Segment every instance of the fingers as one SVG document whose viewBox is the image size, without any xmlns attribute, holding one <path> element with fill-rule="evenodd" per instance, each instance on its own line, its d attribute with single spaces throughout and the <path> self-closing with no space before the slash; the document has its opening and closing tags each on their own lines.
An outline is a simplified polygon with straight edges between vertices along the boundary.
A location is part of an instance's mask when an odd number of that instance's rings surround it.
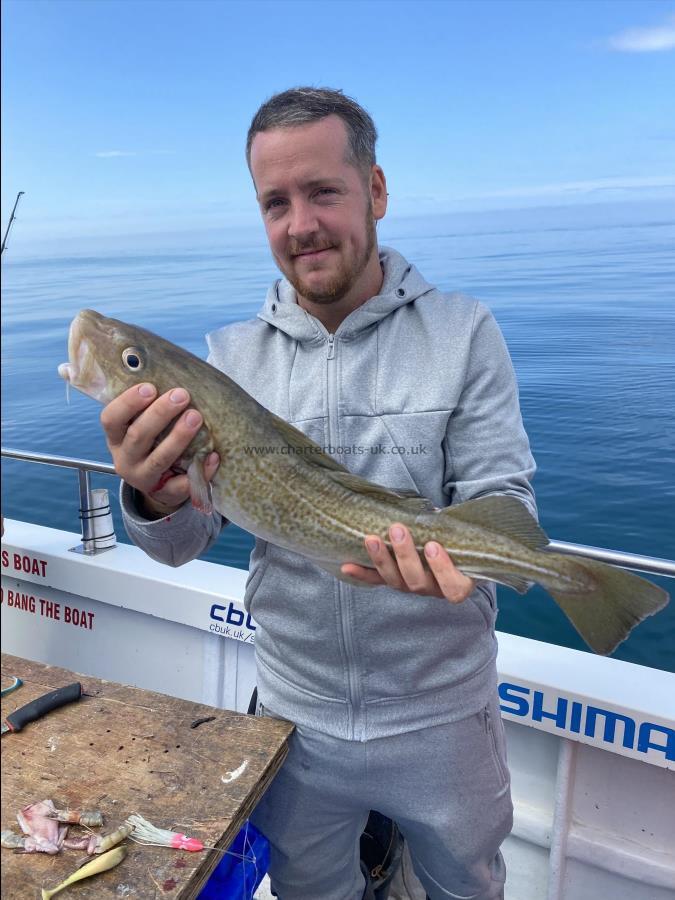
<svg viewBox="0 0 675 900">
<path fill-rule="evenodd" d="M 181 457 L 202 424 L 202 416 L 198 411 L 188 408 L 190 396 L 183 388 L 175 388 L 158 397 L 153 385 L 140 385 L 129 389 L 105 407 L 100 417 L 118 474 L 134 487 L 145 493 L 163 490 L 162 477 Z M 184 483 L 171 485 L 175 492 L 180 486 L 183 499 L 188 495 L 182 490 Z M 166 436 L 157 440 L 167 430 Z M 212 468 L 210 478 L 216 472 Z"/>
<path fill-rule="evenodd" d="M 146 506 L 152 508 L 155 512 L 164 514 L 181 506 L 190 495 L 190 486 L 188 476 L 182 473 L 176 473 L 171 470 L 167 470 L 162 475 L 157 485 L 146 493 Z M 220 459 L 218 453 L 212 452 L 204 462 L 204 474 L 207 481 L 212 480 L 220 464 Z"/>
<path fill-rule="evenodd" d="M 169 476 L 161 488 L 141 495 L 143 500 L 144 509 L 140 510 L 146 514 L 151 513 L 155 515 L 164 516 L 178 509 L 187 499 L 190 493 L 189 480 L 186 474 L 174 475 L 167 473 Z"/>
<path fill-rule="evenodd" d="M 100 417 L 101 421 L 108 443 L 111 448 L 122 443 L 129 425 L 141 412 L 153 402 L 157 393 L 155 387 L 150 384 L 140 384 L 128 389 L 105 406 Z"/>
<path fill-rule="evenodd" d="M 383 541 L 374 535 L 366 537 L 366 548 L 377 570 L 388 585 L 396 589 L 423 594 L 438 594 L 438 587 L 432 574 L 424 568 L 414 543 L 407 528 L 396 522 L 390 529 L 389 535 L 394 553 L 393 556 Z"/>
<path fill-rule="evenodd" d="M 427 562 L 442 595 L 452 603 L 458 603 L 464 601 L 475 588 L 475 580 L 465 575 L 456 567 L 444 548 L 436 542 L 428 542 L 424 549 Z"/>
<path fill-rule="evenodd" d="M 429 542 L 425 547 L 425 558 L 428 568 L 423 563 L 408 529 L 396 522 L 390 529 L 389 534 L 393 555 L 384 541 L 374 534 L 366 537 L 366 548 L 376 570 L 352 564 L 343 565 L 342 571 L 371 585 L 385 584 L 398 590 L 429 596 L 444 597 L 452 603 L 462 602 L 475 587 L 475 582 L 457 569 L 444 548 L 436 542 Z"/>
<path fill-rule="evenodd" d="M 355 564 L 349 563 L 341 566 L 342 573 L 351 577 L 359 579 L 368 585 L 374 586 L 383 585 L 386 583 L 380 574 L 374 569 Z"/>
<path fill-rule="evenodd" d="M 204 476 L 207 481 L 212 481 L 212 480 L 216 473 L 220 464 L 220 458 L 217 452 L 212 452 L 206 459 L 204 463 Z"/>
<path fill-rule="evenodd" d="M 156 390 L 153 385 L 142 384 L 126 391 L 106 406 L 101 414 L 101 421 L 110 445 L 111 449 L 124 445 L 126 454 L 137 458 L 147 455 L 157 438 L 188 405 L 190 398 L 188 392 L 181 388 L 172 389 L 156 399 Z M 188 410 L 184 418 L 190 417 L 189 427 L 195 432 L 201 423 L 201 415 L 195 410 Z"/>
</svg>

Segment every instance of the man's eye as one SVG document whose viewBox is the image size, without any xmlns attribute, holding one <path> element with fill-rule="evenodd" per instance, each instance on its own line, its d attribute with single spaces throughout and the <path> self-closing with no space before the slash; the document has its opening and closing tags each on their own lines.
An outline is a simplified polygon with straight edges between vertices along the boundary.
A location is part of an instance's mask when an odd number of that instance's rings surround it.
<svg viewBox="0 0 675 900">
<path fill-rule="evenodd" d="M 275 198 L 271 200 L 266 204 L 266 210 L 270 210 L 272 209 L 279 208 L 279 206 L 283 204 L 283 200 L 279 198 Z"/>
</svg>

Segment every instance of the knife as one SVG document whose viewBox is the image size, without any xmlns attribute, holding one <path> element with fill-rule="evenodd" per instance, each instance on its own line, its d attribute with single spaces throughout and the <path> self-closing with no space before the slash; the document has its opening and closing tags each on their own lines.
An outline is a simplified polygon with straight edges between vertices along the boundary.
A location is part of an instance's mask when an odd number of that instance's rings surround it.
<svg viewBox="0 0 675 900">
<path fill-rule="evenodd" d="M 52 691 L 39 697 L 10 714 L 2 723 L 2 735 L 8 732 L 18 732 L 26 725 L 40 718 L 52 710 L 79 699 L 82 694 L 82 686 L 80 682 L 76 682 Z"/>
</svg>

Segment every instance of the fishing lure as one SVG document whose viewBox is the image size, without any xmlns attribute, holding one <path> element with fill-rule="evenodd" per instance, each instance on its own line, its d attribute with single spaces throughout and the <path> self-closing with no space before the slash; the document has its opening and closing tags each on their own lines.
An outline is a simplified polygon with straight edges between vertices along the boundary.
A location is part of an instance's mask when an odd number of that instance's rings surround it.
<svg viewBox="0 0 675 900">
<path fill-rule="evenodd" d="M 158 828 L 136 813 L 127 817 L 126 824 L 132 826 L 133 830 L 129 836 L 131 840 L 142 843 L 164 846 L 195 852 L 199 852 L 205 849 L 204 844 L 197 839 L 188 837 L 184 834 L 168 830 Z"/>
<path fill-rule="evenodd" d="M 54 889 L 48 890 L 43 888 L 41 892 L 42 900 L 49 900 L 53 896 L 72 884 L 78 881 L 106 871 L 118 865 L 126 856 L 127 850 L 124 846 L 118 846 L 78 869 Z"/>
</svg>

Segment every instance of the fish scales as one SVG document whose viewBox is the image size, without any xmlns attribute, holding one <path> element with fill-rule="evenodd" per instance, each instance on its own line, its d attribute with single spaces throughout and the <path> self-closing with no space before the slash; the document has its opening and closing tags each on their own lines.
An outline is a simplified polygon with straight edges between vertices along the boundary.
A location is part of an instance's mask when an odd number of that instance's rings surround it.
<svg viewBox="0 0 675 900">
<path fill-rule="evenodd" d="M 344 540 L 346 536 L 356 537 L 349 525 L 338 513 L 339 507 L 335 504 L 315 504 L 316 492 L 321 487 L 314 478 L 293 468 L 289 471 L 276 472 L 272 467 L 252 467 L 248 456 L 242 454 L 238 471 L 243 475 L 251 466 L 251 478 L 241 476 L 233 487 L 228 478 L 215 476 L 213 489 L 215 505 L 221 510 L 229 509 L 233 520 L 240 524 L 242 520 L 251 523 L 250 530 L 254 530 L 253 522 L 268 522 L 268 528 L 259 536 L 270 539 L 281 534 L 290 545 L 289 549 L 311 548 L 320 551 L 330 537 Z M 238 516 L 235 508 L 242 510 Z"/>
<path fill-rule="evenodd" d="M 373 566 L 363 544 L 367 534 L 376 534 L 389 546 L 390 524 L 399 521 L 409 528 L 422 562 L 426 566 L 423 547 L 430 540 L 443 545 L 459 569 L 474 577 L 497 581 L 523 593 L 534 581 L 542 585 L 554 598 L 592 649 L 600 653 L 610 653 L 640 621 L 665 607 L 669 594 L 648 580 L 610 565 L 547 550 L 548 539 L 519 499 L 504 495 L 487 495 L 439 510 L 420 496 L 410 496 L 376 485 L 348 472 L 304 434 L 266 410 L 230 378 L 188 352 L 147 331 L 84 309 L 72 322 L 68 341 L 69 361 L 58 368 L 68 383 L 105 404 L 136 383 L 152 382 L 161 394 L 178 385 L 186 389 L 205 422 L 179 463 L 187 468 L 193 504 L 208 511 L 210 490 L 214 507 L 226 518 L 273 544 L 302 554 L 337 577 L 352 582 L 339 568 L 347 562 Z M 203 462 L 214 448 L 222 460 L 209 489 L 204 479 Z M 131 350 L 141 363 L 134 369 L 126 361 Z"/>
</svg>

